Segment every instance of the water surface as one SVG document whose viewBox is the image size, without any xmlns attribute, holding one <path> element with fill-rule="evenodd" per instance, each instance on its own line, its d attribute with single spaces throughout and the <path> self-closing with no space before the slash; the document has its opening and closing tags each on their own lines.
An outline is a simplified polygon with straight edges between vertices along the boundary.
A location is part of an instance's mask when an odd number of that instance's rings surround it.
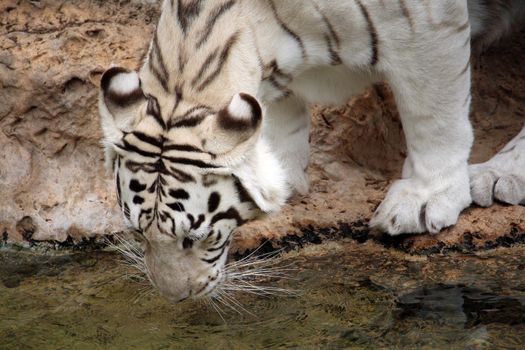
<svg viewBox="0 0 525 350">
<path fill-rule="evenodd" d="M 293 263 L 297 270 L 289 274 L 291 278 L 265 281 L 267 285 L 296 290 L 295 295 L 267 297 L 240 294 L 232 296 L 239 304 L 237 313 L 222 304 L 222 315 L 205 304 L 193 302 L 171 305 L 156 294 L 142 281 L 129 275 L 131 270 L 122 266 L 119 256 L 108 252 L 55 254 L 43 254 L 26 251 L 0 250 L 0 349 L 237 349 L 340 349 L 496 349 L 516 349 L 525 348 L 525 247 L 508 248 L 472 254 L 455 254 L 425 257 L 408 255 L 369 243 L 346 242 L 322 244 L 284 255 L 282 265 Z"/>
</svg>

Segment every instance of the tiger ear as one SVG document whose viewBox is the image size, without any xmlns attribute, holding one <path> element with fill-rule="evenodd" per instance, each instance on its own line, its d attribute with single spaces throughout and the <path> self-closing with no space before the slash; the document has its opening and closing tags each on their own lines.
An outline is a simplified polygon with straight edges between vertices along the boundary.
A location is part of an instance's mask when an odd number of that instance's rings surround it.
<svg viewBox="0 0 525 350">
<path fill-rule="evenodd" d="M 207 151 L 217 154 L 223 154 L 229 152 L 237 146 L 247 141 L 256 136 L 261 127 L 262 115 L 262 110 L 260 105 L 254 97 L 244 92 L 234 95 L 228 106 L 219 111 L 215 118 L 211 122 L 210 136 L 207 140 L 205 147 Z"/>
<path fill-rule="evenodd" d="M 100 85 L 99 104 L 99 111 L 101 119 L 101 125 L 106 143 L 114 143 L 119 141 L 123 135 L 123 131 L 127 131 L 130 129 L 138 115 L 137 111 L 139 106 L 147 100 L 141 87 L 141 83 L 138 73 L 121 67 L 113 67 L 105 71 L 101 79 Z"/>
</svg>

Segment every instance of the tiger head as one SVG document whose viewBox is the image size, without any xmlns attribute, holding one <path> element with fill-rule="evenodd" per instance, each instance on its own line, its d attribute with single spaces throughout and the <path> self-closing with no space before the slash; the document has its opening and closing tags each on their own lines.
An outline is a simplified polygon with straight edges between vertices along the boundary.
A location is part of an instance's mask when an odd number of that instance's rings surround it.
<svg viewBox="0 0 525 350">
<path fill-rule="evenodd" d="M 212 295 L 225 277 L 224 268 L 233 232 L 240 225 L 262 214 L 271 212 L 283 205 L 289 195 L 284 172 L 261 135 L 263 112 L 257 100 L 249 94 L 237 93 L 223 106 L 209 106 L 187 102 L 180 95 L 166 96 L 143 89 L 139 74 L 115 66 L 106 71 L 101 80 L 99 108 L 104 139 L 106 167 L 114 173 L 118 200 L 127 224 L 144 238 L 144 261 L 149 279 L 162 294 L 173 301 Z M 177 115 L 170 115 L 176 103 Z"/>
</svg>

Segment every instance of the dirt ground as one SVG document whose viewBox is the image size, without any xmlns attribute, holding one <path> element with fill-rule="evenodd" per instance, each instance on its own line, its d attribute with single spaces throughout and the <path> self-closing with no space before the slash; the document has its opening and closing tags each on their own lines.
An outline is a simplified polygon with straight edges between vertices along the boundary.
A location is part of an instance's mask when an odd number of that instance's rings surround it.
<svg viewBox="0 0 525 350">
<path fill-rule="evenodd" d="M 111 62 L 133 68 L 138 67 L 158 14 L 156 2 L 134 1 L 43 1 L 5 0 L 0 3 L 0 150 L 0 198 L 0 238 L 6 241 L 77 241 L 122 230 L 121 214 L 117 211 L 112 178 L 104 173 L 96 102 L 98 79 Z M 234 246 L 237 251 L 252 248 L 267 238 L 278 244 L 298 245 L 349 236 L 359 241 L 373 240 L 411 252 L 432 252 L 489 248 L 525 241 L 525 207 L 497 205 L 487 209 L 471 207 L 462 214 L 457 225 L 436 235 L 409 236 L 392 239 L 377 232 L 370 232 L 366 224 L 389 184 L 399 175 L 405 152 L 402 129 L 391 94 L 386 86 L 378 85 L 340 107 L 332 108 L 312 107 L 312 152 L 310 168 L 311 190 L 308 196 L 295 196 L 281 213 L 246 225 L 237 232 Z M 525 120 L 525 30 L 507 38 L 474 61 L 472 121 L 474 125 L 476 138 L 471 160 L 475 162 L 487 160 L 520 130 Z"/>
</svg>

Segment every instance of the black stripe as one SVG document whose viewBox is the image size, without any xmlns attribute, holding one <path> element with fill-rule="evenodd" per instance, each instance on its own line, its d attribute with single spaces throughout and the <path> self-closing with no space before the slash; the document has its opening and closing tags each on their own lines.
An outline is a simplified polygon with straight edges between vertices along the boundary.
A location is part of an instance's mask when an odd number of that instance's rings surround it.
<svg viewBox="0 0 525 350">
<path fill-rule="evenodd" d="M 175 101 L 174 105 L 172 109 L 172 112 L 170 117 L 173 117 L 174 114 L 179 105 L 182 100 L 183 96 L 182 91 L 182 87 L 179 85 L 178 84 L 175 88 Z"/>
<path fill-rule="evenodd" d="M 133 203 L 139 205 L 143 204 L 144 202 L 144 198 L 140 196 L 136 195 L 135 195 L 133 199 Z"/>
<path fill-rule="evenodd" d="M 177 0 L 177 15 L 179 23 L 184 34 L 186 34 L 188 28 L 196 16 L 197 17 L 199 15 L 201 8 L 201 0 L 195 0 L 188 3 L 183 5 L 182 0 Z"/>
<path fill-rule="evenodd" d="M 158 171 L 157 166 L 157 162 L 153 163 L 143 162 L 136 162 L 129 160 L 127 160 L 125 164 L 126 168 L 131 171 L 131 172 L 136 173 L 140 171 L 143 171 L 147 173 L 154 173 Z"/>
<path fill-rule="evenodd" d="M 179 182 L 184 183 L 196 182 L 195 178 L 191 175 L 181 170 L 170 167 L 168 172 L 167 175 L 171 176 L 178 180 Z"/>
<path fill-rule="evenodd" d="M 278 65 L 277 61 L 274 59 L 266 66 L 262 69 L 271 71 L 270 75 L 274 76 L 278 76 L 281 80 L 285 80 L 288 82 L 292 81 L 293 77 L 291 74 L 286 73 L 282 71 Z"/>
<path fill-rule="evenodd" d="M 227 245 L 225 245 L 218 255 L 215 256 L 215 257 L 207 259 L 200 259 L 204 262 L 211 264 L 220 259 L 221 257 L 224 253 L 226 246 Z M 229 243 L 229 240 L 225 241 L 228 243 Z"/>
<path fill-rule="evenodd" d="M 414 32 L 415 28 L 414 27 L 414 23 L 410 13 L 407 6 L 406 5 L 405 0 L 398 0 L 403 16 L 406 18 L 408 23 L 410 27 L 412 32 Z"/>
<path fill-rule="evenodd" d="M 147 114 L 152 116 L 161 127 L 162 127 L 165 131 L 167 127 L 166 124 L 162 118 L 160 106 L 158 102 L 157 98 L 151 95 L 147 95 L 148 101 L 148 103 L 146 111 Z"/>
<path fill-rule="evenodd" d="M 133 131 L 131 134 L 141 141 L 149 144 L 158 148 L 162 148 L 163 144 L 163 140 L 152 136 L 150 136 L 138 131 Z"/>
<path fill-rule="evenodd" d="M 121 192 L 120 177 L 118 170 L 116 176 L 117 195 L 117 200 L 120 207 L 122 208 L 121 196 Z M 119 163 L 120 165 L 120 160 Z"/>
<path fill-rule="evenodd" d="M 133 104 L 144 101 L 144 93 L 140 87 L 136 87 L 135 89 L 130 92 L 122 94 L 111 90 L 107 91 L 104 91 L 104 99 L 107 101 L 120 107 L 127 107 Z"/>
<path fill-rule="evenodd" d="M 194 222 L 193 221 L 190 228 L 191 230 L 195 230 L 199 228 L 205 220 L 205 216 L 202 214 L 201 213 L 198 217 L 198 220 Z"/>
<path fill-rule="evenodd" d="M 169 191 L 169 195 L 174 198 L 177 199 L 186 200 L 190 198 L 189 193 L 183 189 L 179 189 L 173 190 L 175 189 L 170 189 Z"/>
<path fill-rule="evenodd" d="M 185 208 L 183 204 L 179 202 L 174 202 L 176 203 L 167 203 L 166 205 L 171 209 L 178 212 L 185 212 Z"/>
<path fill-rule="evenodd" d="M 207 281 L 201 288 L 194 293 L 194 295 L 197 295 L 204 291 L 209 285 L 209 281 Z M 208 292 L 207 294 L 209 294 Z"/>
<path fill-rule="evenodd" d="M 178 65 L 179 73 L 182 73 L 187 63 L 187 56 L 184 49 L 180 49 L 178 56 Z"/>
<path fill-rule="evenodd" d="M 212 212 L 216 211 L 219 206 L 221 199 L 221 198 L 220 194 L 216 192 L 212 192 L 209 197 L 208 200 L 208 212 L 210 213 L 214 213 Z"/>
<path fill-rule="evenodd" d="M 229 56 L 231 49 L 236 42 L 238 38 L 239 32 L 235 32 L 227 41 L 221 52 L 216 69 L 205 78 L 202 83 L 198 86 L 197 90 L 201 91 L 203 90 L 214 81 L 221 71 Z"/>
<path fill-rule="evenodd" d="M 150 209 L 142 209 L 139 215 L 139 219 L 138 222 L 139 226 L 139 230 L 142 230 L 142 219 L 144 215 L 147 221 L 149 221 L 151 220 L 151 216 L 152 208 L 148 208 Z M 142 232 L 141 235 L 143 236 Z"/>
<path fill-rule="evenodd" d="M 338 52 L 340 48 L 340 39 L 338 35 L 335 31 L 331 23 L 324 13 L 321 10 L 315 2 L 311 4 L 313 4 L 316 10 L 320 15 L 322 17 L 323 21 L 329 32 L 329 35 L 325 35 L 325 40 L 327 44 L 328 50 L 330 54 L 331 64 L 336 65 L 343 63 Z M 333 42 L 335 42 L 335 49 L 333 43 Z"/>
<path fill-rule="evenodd" d="M 235 220 L 238 226 L 242 225 L 245 221 L 246 220 L 243 220 L 239 213 L 235 208 L 232 207 L 225 212 L 220 212 L 214 215 L 211 220 L 210 225 L 211 226 L 218 222 L 218 221 L 225 220 Z"/>
<path fill-rule="evenodd" d="M 186 237 L 185 239 L 184 237 L 183 244 L 183 249 L 188 249 L 192 248 L 193 245 L 193 241 Z"/>
<path fill-rule="evenodd" d="M 280 77 L 282 79 L 284 78 L 285 80 L 290 81 L 293 79 L 293 76 L 290 74 L 283 72 L 279 66 L 276 60 L 272 60 L 272 61 L 270 64 L 275 74 L 276 75 Z"/>
<path fill-rule="evenodd" d="M 156 158 L 160 156 L 161 154 L 159 153 L 151 152 L 143 150 L 134 145 L 129 143 L 128 141 L 124 139 L 123 142 L 123 146 L 116 144 L 117 147 L 122 148 L 127 151 L 136 153 L 142 156 L 147 157 L 151 157 Z"/>
<path fill-rule="evenodd" d="M 197 49 L 201 47 L 208 39 L 218 19 L 227 11 L 232 8 L 236 1 L 235 0 L 231 0 L 218 6 L 212 10 L 210 15 L 207 21 L 206 20 L 205 28 L 201 37 L 197 43 L 196 46 Z"/>
<path fill-rule="evenodd" d="M 273 14 L 276 20 L 283 30 L 293 38 L 295 39 L 298 44 L 300 48 L 302 55 L 303 59 L 306 58 L 306 52 L 304 44 L 302 40 L 298 34 L 293 31 L 282 21 L 277 12 L 277 10 L 275 4 L 273 0 L 269 0 L 270 5 L 272 9 Z"/>
<path fill-rule="evenodd" d="M 162 54 L 159 44 L 158 39 L 158 31 L 156 31 L 153 40 L 153 44 L 150 56 L 149 62 L 149 66 L 152 71 L 154 75 L 161 84 L 162 88 L 167 92 L 169 92 L 168 81 L 169 81 L 169 77 L 168 73 Z M 155 60 L 152 59 L 155 58 Z"/>
<path fill-rule="evenodd" d="M 129 188 L 130 190 L 134 192 L 140 192 L 144 191 L 147 187 L 147 185 L 145 184 L 140 183 L 137 179 L 133 179 L 130 181 Z"/>
<path fill-rule="evenodd" d="M 200 160 L 190 159 L 189 158 L 173 157 L 163 156 L 162 158 L 171 162 L 180 164 L 189 165 L 195 166 L 201 168 L 219 168 L 218 166 L 206 163 Z"/>
<path fill-rule="evenodd" d="M 292 91 L 281 84 L 272 76 L 271 76 L 266 79 L 265 80 L 269 82 L 274 88 L 280 91 L 282 95 L 281 94 L 280 98 L 285 98 L 291 95 L 292 93 Z"/>
<path fill-rule="evenodd" d="M 208 153 L 204 151 L 203 150 L 191 145 L 188 145 L 184 144 L 182 145 L 168 145 L 163 148 L 163 149 L 165 152 L 170 151 L 176 151 L 191 152 L 204 153 Z"/>
<path fill-rule="evenodd" d="M 370 63 L 373 67 L 378 61 L 378 37 L 376 29 L 372 21 L 371 20 L 370 15 L 366 7 L 362 4 L 360 0 L 356 0 L 357 4 L 358 4 L 362 14 L 365 19 L 366 19 L 367 23 L 368 30 L 370 34 L 370 43 L 372 50 L 371 58 Z"/>
<path fill-rule="evenodd" d="M 170 232 L 166 231 L 163 227 L 160 226 L 160 220 L 157 220 L 156 225 L 160 233 L 170 237 L 172 236 L 172 232 Z"/>
<path fill-rule="evenodd" d="M 198 105 L 196 106 L 195 106 L 186 111 L 183 115 L 177 117 L 177 119 L 183 119 L 187 117 L 188 117 L 196 111 L 199 110 L 205 110 L 202 112 L 208 112 L 209 114 L 213 113 L 212 109 L 210 107 L 203 105 Z"/>
<path fill-rule="evenodd" d="M 124 213 L 125 217 L 129 220 L 127 221 L 131 221 L 130 218 L 130 211 L 129 207 L 127 203 L 124 203 Z"/>
<path fill-rule="evenodd" d="M 248 202 L 250 202 L 255 203 L 253 199 L 249 193 L 246 189 L 242 184 L 240 180 L 237 176 L 233 175 L 234 179 L 234 183 L 239 199 L 241 203 Z"/>
<path fill-rule="evenodd" d="M 340 46 L 340 39 L 333 26 L 329 20 L 323 12 L 318 8 L 317 4 L 313 3 L 316 9 L 321 16 L 325 25 L 329 31 L 331 37 L 334 41 L 337 47 L 339 48 Z"/>
<path fill-rule="evenodd" d="M 227 238 L 220 246 L 216 247 L 208 248 L 207 251 L 210 252 L 221 250 L 229 243 L 229 241 Z"/>
<path fill-rule="evenodd" d="M 177 236 L 176 233 L 176 229 L 175 220 L 170 216 L 168 216 L 171 222 L 171 234 L 176 237 Z"/>
<path fill-rule="evenodd" d="M 333 47 L 332 41 L 328 35 L 325 35 L 325 39 L 330 56 L 331 64 L 334 65 L 338 65 L 342 63 L 341 56 L 340 58 L 339 54 Z"/>
<path fill-rule="evenodd" d="M 169 129 L 178 128 L 185 128 L 194 127 L 198 125 L 204 120 L 207 115 L 203 116 L 204 115 L 198 115 L 200 116 L 196 116 L 179 120 L 175 122 L 170 122 Z"/>
<path fill-rule="evenodd" d="M 217 48 L 210 54 L 207 57 L 201 66 L 197 74 L 193 79 L 191 82 L 191 86 L 194 87 L 196 86 L 197 82 L 201 79 L 203 74 L 209 69 L 211 64 L 216 58 L 218 54 L 218 48 Z"/>
</svg>

